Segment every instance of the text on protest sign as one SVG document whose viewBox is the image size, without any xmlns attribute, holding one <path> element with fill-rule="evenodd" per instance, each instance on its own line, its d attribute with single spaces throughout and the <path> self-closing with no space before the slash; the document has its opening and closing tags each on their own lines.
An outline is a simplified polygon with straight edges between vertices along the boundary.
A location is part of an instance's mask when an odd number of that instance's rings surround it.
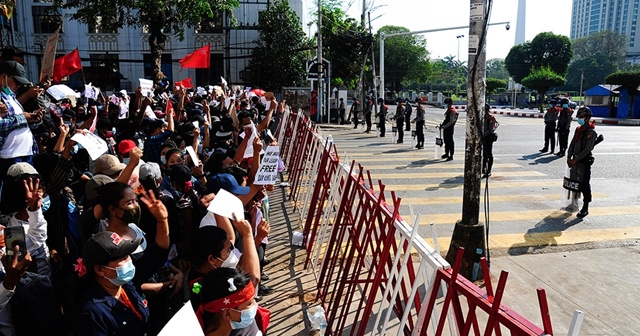
<svg viewBox="0 0 640 336">
<path fill-rule="evenodd" d="M 266 150 L 255 177 L 254 184 L 259 185 L 274 185 L 277 178 L 279 157 L 280 151 L 279 146 L 269 146 Z"/>
<path fill-rule="evenodd" d="M 95 134 L 87 132 L 88 133 L 77 133 L 70 139 L 81 145 L 86 149 L 93 162 L 97 159 L 103 154 L 108 151 L 108 147 L 105 141 Z"/>
</svg>

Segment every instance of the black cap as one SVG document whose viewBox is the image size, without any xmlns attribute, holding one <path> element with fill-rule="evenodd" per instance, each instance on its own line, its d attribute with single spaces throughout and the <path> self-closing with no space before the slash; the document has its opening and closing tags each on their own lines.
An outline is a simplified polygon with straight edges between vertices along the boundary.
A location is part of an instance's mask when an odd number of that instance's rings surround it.
<svg viewBox="0 0 640 336">
<path fill-rule="evenodd" d="M 85 244 L 83 250 L 82 255 L 84 263 L 88 269 L 92 269 L 96 265 L 104 265 L 109 262 L 122 258 L 134 252 L 142 242 L 142 238 L 131 240 L 122 237 L 115 232 L 105 231 L 93 235 Z"/>
<path fill-rule="evenodd" d="M 6 61 L 0 64 L 0 74 L 6 74 L 14 78 L 16 82 L 20 85 L 29 85 L 32 83 L 25 77 L 26 73 L 24 67 L 20 64 L 14 61 Z"/>
<path fill-rule="evenodd" d="M 592 115 L 592 112 L 589 107 L 581 107 L 577 112 L 576 116 L 579 117 L 589 117 L 589 119 Z"/>
<path fill-rule="evenodd" d="M 177 183 L 182 183 L 190 181 L 192 176 L 191 171 L 186 165 L 182 164 L 176 164 L 178 165 L 174 165 L 168 170 L 168 174 L 172 181 L 176 182 Z"/>
</svg>

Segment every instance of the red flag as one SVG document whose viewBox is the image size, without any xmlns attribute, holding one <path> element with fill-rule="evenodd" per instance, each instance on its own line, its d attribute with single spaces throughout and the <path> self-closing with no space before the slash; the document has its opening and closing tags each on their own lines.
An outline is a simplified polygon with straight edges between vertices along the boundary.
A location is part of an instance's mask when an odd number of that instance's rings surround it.
<svg viewBox="0 0 640 336">
<path fill-rule="evenodd" d="M 70 53 L 55 60 L 54 64 L 53 77 L 54 82 L 60 82 L 61 79 L 74 73 L 78 71 L 82 70 L 81 60 L 79 54 L 77 47 L 75 50 Z"/>
<path fill-rule="evenodd" d="M 179 62 L 181 66 L 181 70 L 184 68 L 209 68 L 210 64 L 210 45 L 207 45 L 182 58 Z"/>
<path fill-rule="evenodd" d="M 187 78 L 180 81 L 175 82 L 175 86 L 180 86 L 185 88 L 186 89 L 194 88 L 191 82 L 191 78 Z"/>
</svg>

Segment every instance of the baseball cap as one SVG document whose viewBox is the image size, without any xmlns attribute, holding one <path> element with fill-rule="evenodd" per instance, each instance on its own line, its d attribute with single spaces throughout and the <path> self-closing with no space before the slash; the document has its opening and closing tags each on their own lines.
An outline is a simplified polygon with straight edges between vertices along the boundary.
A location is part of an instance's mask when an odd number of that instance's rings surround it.
<svg viewBox="0 0 640 336">
<path fill-rule="evenodd" d="M 118 145 L 118 152 L 122 154 L 124 154 L 129 153 L 132 149 L 136 147 L 136 144 L 131 140 L 127 140 L 129 139 L 121 141 Z"/>
<path fill-rule="evenodd" d="M 172 165 L 171 167 L 168 171 L 168 174 L 171 179 L 171 181 L 178 183 L 182 183 L 186 182 L 191 181 L 192 175 L 191 171 L 186 165 L 182 164 Z"/>
<path fill-rule="evenodd" d="M 116 156 L 109 154 L 104 154 L 98 158 L 95 162 L 94 174 L 112 175 L 124 169 L 126 165 L 120 162 Z"/>
<path fill-rule="evenodd" d="M 132 240 L 124 238 L 114 232 L 108 231 L 105 231 L 94 234 L 84 245 L 82 255 L 84 263 L 88 269 L 92 269 L 96 265 L 104 265 L 110 261 L 116 260 L 131 254 L 135 251 L 142 242 L 142 238 Z"/>
<path fill-rule="evenodd" d="M 158 164 L 154 162 L 148 162 L 140 166 L 139 171 L 139 179 L 142 180 L 146 180 L 152 178 L 156 180 L 160 179 L 162 176 L 160 168 Z"/>
<path fill-rule="evenodd" d="M 223 189 L 231 193 L 238 195 L 247 195 L 251 189 L 248 187 L 239 185 L 233 175 L 225 173 L 215 175 L 212 179 L 212 183 L 214 187 L 214 192 L 216 192 L 220 189 Z"/>
<path fill-rule="evenodd" d="M 0 73 L 9 75 L 9 76 L 13 77 L 16 82 L 21 85 L 28 85 L 32 83 L 25 77 L 26 73 L 24 67 L 20 64 L 14 61 L 6 61 L 0 64 Z"/>
<path fill-rule="evenodd" d="M 25 174 L 35 175 L 39 174 L 37 170 L 31 165 L 28 163 L 24 162 L 21 162 L 11 165 L 7 171 L 7 176 L 16 177 Z"/>
<path fill-rule="evenodd" d="M 114 182 L 114 180 L 108 176 L 100 174 L 93 177 L 86 183 L 85 188 L 85 196 L 87 200 L 91 200 L 97 198 L 97 194 L 96 190 L 97 188 L 109 183 Z"/>
</svg>

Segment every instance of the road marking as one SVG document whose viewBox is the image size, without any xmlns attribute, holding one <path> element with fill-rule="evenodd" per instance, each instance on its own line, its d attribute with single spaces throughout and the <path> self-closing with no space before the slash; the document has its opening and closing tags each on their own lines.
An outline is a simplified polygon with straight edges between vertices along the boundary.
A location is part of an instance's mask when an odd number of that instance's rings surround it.
<svg viewBox="0 0 640 336">
<path fill-rule="evenodd" d="M 625 228 L 576 230 L 564 231 L 556 231 L 519 234 L 506 234 L 490 235 L 489 240 L 489 248 L 496 249 L 503 249 L 529 247 L 539 247 L 569 245 L 584 243 L 636 239 L 640 238 L 640 227 L 623 227 Z M 438 241 L 441 251 L 441 255 L 446 255 L 446 251 L 449 247 L 451 241 L 451 237 L 439 237 Z M 425 239 L 426 242 L 433 246 L 433 239 Z"/>
<path fill-rule="evenodd" d="M 548 201 L 556 201 L 559 197 L 555 192 L 550 194 L 508 195 L 494 195 L 490 196 L 490 203 L 503 202 L 515 202 L 522 203 Z M 452 197 L 433 197 L 411 198 L 402 198 L 401 205 L 422 205 L 445 204 L 462 204 L 462 195 L 458 196 Z M 608 198 L 608 195 L 600 193 L 593 193 L 593 197 L 600 199 Z M 484 197 L 480 197 L 480 203 L 482 204 Z M 491 212 L 492 220 L 494 212 Z"/>
<path fill-rule="evenodd" d="M 559 209 L 546 209 L 543 210 L 507 211 L 500 212 L 494 211 L 490 212 L 490 218 L 492 223 L 496 222 L 515 221 L 538 221 L 544 219 L 559 219 L 572 217 L 576 215 Z M 619 206 L 615 207 L 589 207 L 589 218 L 594 217 L 621 215 L 636 215 L 640 214 L 640 206 Z M 428 214 L 422 215 L 420 225 L 427 225 L 431 223 L 438 224 L 445 224 L 452 225 L 461 218 L 461 213 L 446 213 L 444 214 Z M 411 220 L 410 215 L 406 214 L 401 216 L 406 220 Z M 483 218 L 483 211 L 480 211 L 480 218 Z"/>
<path fill-rule="evenodd" d="M 418 164 L 405 166 L 393 165 L 379 165 L 371 164 L 366 168 L 371 171 L 378 170 L 388 170 L 393 169 L 400 170 L 409 169 L 413 170 L 418 169 L 464 169 L 464 164 L 449 164 L 444 167 L 440 165 L 426 164 L 432 162 L 438 162 L 435 160 L 426 160 L 425 164 Z M 501 164 L 497 163 L 493 165 L 493 168 L 521 168 L 522 166 L 517 164 L 507 163 Z M 363 162 L 360 158 L 355 163 Z M 392 160 L 387 160 L 387 162 Z"/>
<path fill-rule="evenodd" d="M 383 173 L 372 173 L 372 179 L 378 180 L 379 179 L 385 180 L 386 179 L 413 178 L 448 178 L 463 177 L 463 172 L 434 172 L 432 173 L 391 173 L 387 174 Z M 537 171 L 524 171 L 520 172 L 498 172 L 492 173 L 493 178 L 500 177 L 529 177 L 546 176 L 545 174 Z M 408 181 L 414 183 L 416 181 Z"/>
<path fill-rule="evenodd" d="M 556 189 L 560 186 L 561 180 L 557 179 L 555 180 L 547 180 L 525 181 L 491 181 L 489 186 L 493 189 L 498 188 L 511 188 L 534 187 L 550 187 Z M 463 184 L 449 183 L 444 183 L 440 184 L 414 184 L 402 185 L 398 184 L 394 185 L 386 185 L 385 190 L 404 191 L 416 191 L 420 190 L 431 191 L 440 189 L 447 190 L 463 190 Z"/>
</svg>

